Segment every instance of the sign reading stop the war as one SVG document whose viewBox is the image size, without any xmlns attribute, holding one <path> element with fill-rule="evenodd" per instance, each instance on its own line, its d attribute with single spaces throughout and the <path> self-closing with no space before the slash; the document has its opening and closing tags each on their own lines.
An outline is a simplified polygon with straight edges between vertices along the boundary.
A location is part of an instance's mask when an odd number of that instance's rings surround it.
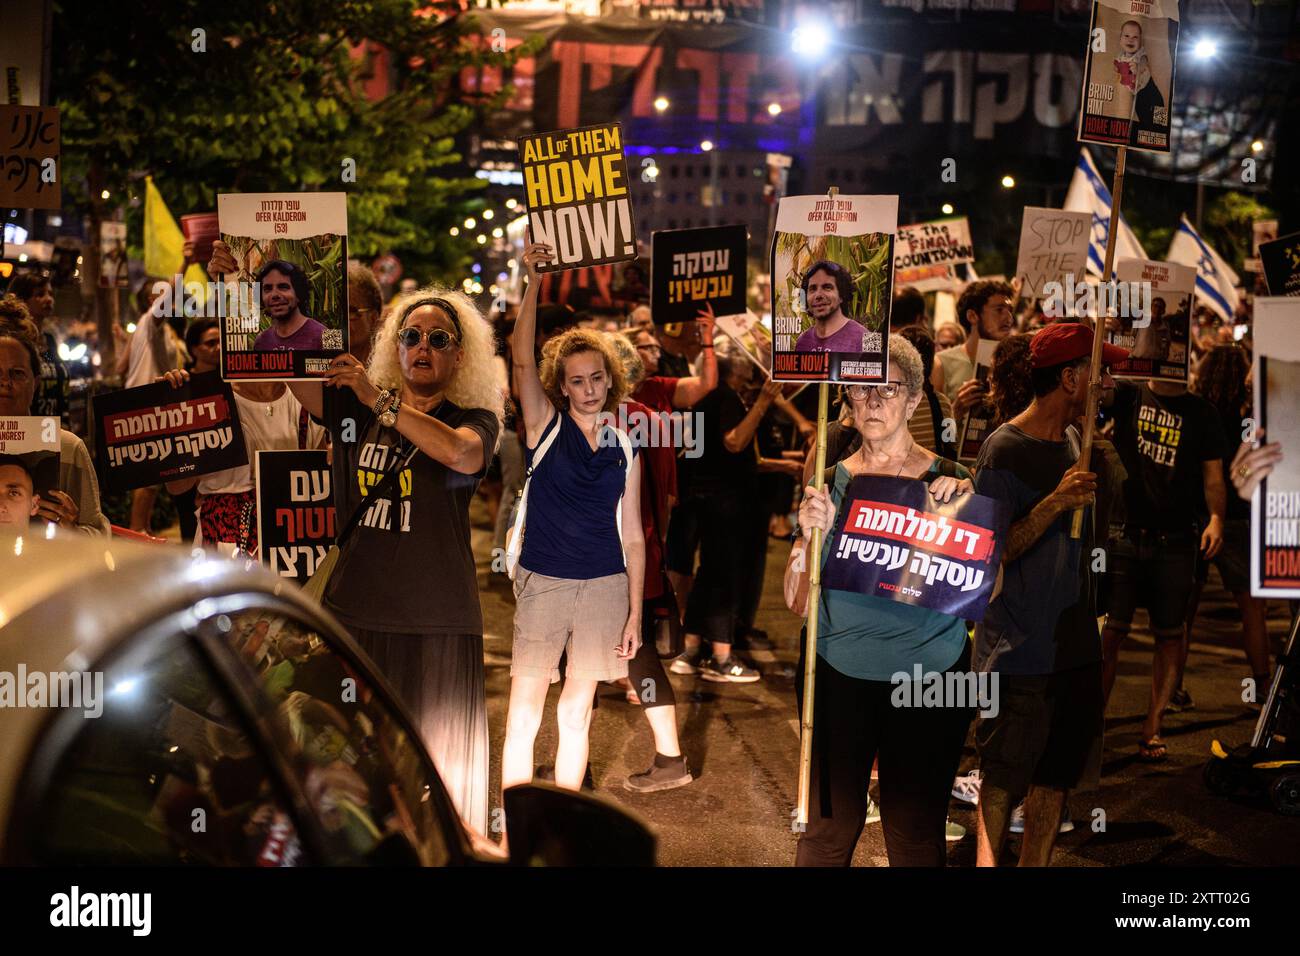
<svg viewBox="0 0 1300 956">
<path fill-rule="evenodd" d="M 1067 276 L 1083 276 L 1086 272 L 1092 218 L 1090 213 L 1029 206 L 1024 208 L 1015 274 L 1022 279 L 1020 294 L 1025 297 L 1042 296 L 1044 283 L 1065 283 Z"/>
</svg>

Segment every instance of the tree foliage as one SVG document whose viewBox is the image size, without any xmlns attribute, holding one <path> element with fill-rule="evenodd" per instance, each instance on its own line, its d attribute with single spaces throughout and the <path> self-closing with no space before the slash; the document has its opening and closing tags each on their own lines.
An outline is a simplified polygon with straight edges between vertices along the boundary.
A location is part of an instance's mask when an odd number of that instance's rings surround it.
<svg viewBox="0 0 1300 956">
<path fill-rule="evenodd" d="M 511 92 L 473 99 L 454 93 L 458 71 L 485 63 L 507 65 L 532 47 L 497 53 L 477 43 L 477 29 L 456 3 L 409 0 L 227 0 L 218 4 L 188 0 L 128 6 L 94 0 L 61 0 L 55 10 L 53 98 L 62 111 L 64 178 L 72 193 L 84 182 L 86 202 L 100 216 L 129 196 L 130 235 L 139 250 L 144 174 L 151 174 L 174 215 L 214 210 L 218 192 L 322 190 L 349 193 L 349 251 L 362 259 L 391 250 L 404 259 L 407 272 L 427 275 L 459 265 L 467 251 L 448 236 L 448 227 L 474 211 L 482 181 L 459 175 L 455 136 Z M 387 75 L 390 81 L 383 97 L 367 96 L 367 85 Z M 346 181 L 345 169 L 355 166 L 355 182 Z"/>
</svg>

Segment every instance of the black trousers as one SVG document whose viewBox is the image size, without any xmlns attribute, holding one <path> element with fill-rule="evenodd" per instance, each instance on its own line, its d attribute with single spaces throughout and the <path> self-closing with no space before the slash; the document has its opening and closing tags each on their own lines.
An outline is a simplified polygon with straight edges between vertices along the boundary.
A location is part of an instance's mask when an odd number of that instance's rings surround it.
<svg viewBox="0 0 1300 956">
<path fill-rule="evenodd" d="M 684 625 L 688 633 L 699 634 L 704 641 L 730 644 L 733 640 L 744 597 L 743 579 L 750 563 L 744 552 L 750 543 L 746 528 L 746 507 L 752 503 L 752 496 L 726 490 L 713 494 L 695 496 L 692 503 L 699 525 L 699 565 L 685 611 Z"/>
<path fill-rule="evenodd" d="M 861 680 L 839 673 L 819 656 L 817 661 L 809 821 L 799 840 L 796 866 L 849 866 L 864 825 L 873 763 L 879 758 L 880 810 L 890 866 L 942 867 L 946 862 L 945 824 L 953 781 L 973 709 L 952 707 L 894 707 L 890 698 L 895 686 L 890 682 Z M 969 670 L 969 644 L 949 671 Z"/>
</svg>

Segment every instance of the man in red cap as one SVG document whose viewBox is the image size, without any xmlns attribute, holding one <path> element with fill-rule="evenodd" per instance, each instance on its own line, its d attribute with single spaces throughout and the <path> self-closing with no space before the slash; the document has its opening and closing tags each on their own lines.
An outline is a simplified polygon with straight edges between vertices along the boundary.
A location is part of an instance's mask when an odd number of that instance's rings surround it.
<svg viewBox="0 0 1300 956">
<path fill-rule="evenodd" d="M 1031 342 L 1031 382 L 1035 398 L 1026 410 L 1001 426 L 984 442 L 976 466 L 975 492 L 1007 503 L 1012 521 L 1003 552 L 1002 586 L 976 630 L 973 668 L 995 674 L 999 705 L 996 715 L 980 719 L 976 731 L 982 781 L 979 797 L 977 865 L 996 866 L 1009 828 L 1024 830 L 1020 864 L 1047 866 L 1063 818 L 1066 794 L 1080 783 L 1091 762 L 1099 760 L 1103 722 L 1102 661 L 1092 560 L 1097 473 L 1079 467 L 1080 443 L 1078 423 L 1085 413 L 1093 332 L 1081 323 L 1049 324 Z M 1069 535 L 1073 511 L 1085 507 L 1084 534 L 1076 540 Z M 1103 368 L 1128 356 L 1126 350 L 1103 345 Z M 1102 387 L 1114 387 L 1104 372 Z"/>
</svg>

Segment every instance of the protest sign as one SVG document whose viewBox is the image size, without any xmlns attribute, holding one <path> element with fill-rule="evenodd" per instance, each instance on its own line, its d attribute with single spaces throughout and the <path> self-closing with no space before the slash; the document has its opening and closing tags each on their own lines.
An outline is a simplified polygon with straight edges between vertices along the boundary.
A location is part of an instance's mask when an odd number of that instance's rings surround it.
<svg viewBox="0 0 1300 956">
<path fill-rule="evenodd" d="M 1151 379 L 1186 384 L 1188 380 L 1190 353 L 1189 332 L 1197 270 L 1191 267 L 1174 263 L 1122 258 L 1115 267 L 1120 301 L 1127 299 L 1127 307 L 1118 308 L 1119 331 L 1107 333 L 1109 343 L 1131 351 L 1127 360 L 1111 366 L 1111 375 L 1117 379 Z M 1149 304 L 1146 298 L 1149 287 Z"/>
<path fill-rule="evenodd" d="M 60 130 L 59 109 L 45 106 L 0 105 L 0 208 L 61 209 Z"/>
<path fill-rule="evenodd" d="M 1261 243 L 1259 247 L 1259 256 L 1266 283 L 1270 296 L 1300 296 L 1300 233 L 1294 233 L 1270 242 Z"/>
<path fill-rule="evenodd" d="M 348 350 L 347 263 L 347 214 L 345 193 L 253 193 L 218 195 L 218 205 L 221 239 L 229 246 L 237 264 L 237 273 L 225 275 L 226 293 L 218 297 L 222 326 L 222 377 L 228 380 L 276 381 L 318 378 L 333 358 Z"/>
<path fill-rule="evenodd" d="M 261 558 L 275 573 L 305 584 L 325 557 L 336 535 L 336 516 L 331 485 L 331 470 L 325 450 L 302 450 L 268 451 L 259 450 L 256 454 L 255 471 L 258 523 L 258 536 Z"/>
<path fill-rule="evenodd" d="M 967 412 L 959 442 L 959 462 L 973 464 L 977 459 L 983 442 L 993 429 L 993 410 L 989 402 L 985 401 L 974 406 Z M 974 378 L 981 382 L 987 382 L 992 365 L 998 342 L 982 338 L 977 344 L 976 364 Z"/>
<path fill-rule="evenodd" d="M 1252 220 L 1252 237 L 1251 256 L 1243 260 L 1243 271 L 1259 274 L 1263 271 L 1260 256 L 1260 246 L 1277 240 L 1279 223 L 1277 219 Z"/>
<path fill-rule="evenodd" d="M 931 496 L 927 485 L 919 480 L 860 475 L 850 482 L 840 507 L 828 560 L 821 575 L 824 586 L 927 608 L 967 620 L 981 621 L 996 579 L 1008 523 L 1006 505 L 994 499 L 968 493 L 941 504 Z"/>
<path fill-rule="evenodd" d="M 887 379 L 887 342 L 892 294 L 898 196 L 785 196 L 778 207 L 771 252 L 773 299 L 773 379 L 779 381 L 825 382 L 878 382 Z"/>
<path fill-rule="evenodd" d="M 748 231 L 742 224 L 716 227 L 655 231 L 652 237 L 651 300 L 652 317 L 657 324 L 693 321 L 705 305 L 710 305 L 715 316 L 742 315 L 745 311 Z"/>
<path fill-rule="evenodd" d="M 106 221 L 100 225 L 100 267 L 99 286 L 106 288 L 126 288 L 129 284 L 127 247 L 126 249 L 127 227 L 126 222 Z"/>
<path fill-rule="evenodd" d="M 551 246 L 556 258 L 538 266 L 539 274 L 636 258 L 636 246 L 621 127 L 617 122 L 577 129 L 567 129 L 525 136 L 521 138 L 520 152 L 532 242 Z"/>
<path fill-rule="evenodd" d="M 1092 222 L 1090 213 L 1025 206 L 1023 216 L 1015 274 L 1022 279 L 1021 297 L 1042 297 L 1045 283 L 1064 283 L 1067 276 L 1081 276 L 1086 275 Z"/>
<path fill-rule="evenodd" d="M 1254 406 L 1257 423 L 1268 443 L 1280 443 L 1285 455 L 1259 483 L 1251 500 L 1251 595 L 1258 597 L 1300 598 L 1300 453 L 1300 374 L 1300 297 L 1257 297 L 1254 304 L 1253 357 Z"/>
<path fill-rule="evenodd" d="M 944 267 L 974 261 L 973 246 L 970 235 L 969 222 L 965 216 L 949 219 L 898 226 L 895 248 L 895 271 Z"/>
<path fill-rule="evenodd" d="M 247 464 L 247 453 L 231 387 L 214 372 L 192 376 L 179 390 L 163 382 L 97 395 L 93 398 L 96 427 L 97 470 L 100 481 L 111 490 L 118 492 L 206 474 Z"/>
<path fill-rule="evenodd" d="M 772 333 L 752 311 L 746 310 L 740 315 L 719 315 L 717 319 L 717 329 L 738 345 L 745 353 L 763 372 L 766 377 L 771 377 Z"/>
<path fill-rule="evenodd" d="M 1162 152 L 1169 152 L 1171 107 L 1174 93 L 1174 71 L 1179 24 L 1178 0 L 1095 0 L 1084 68 L 1077 138 L 1082 141 Z"/>
<path fill-rule="evenodd" d="M 58 487 L 61 440 L 61 427 L 59 418 L 48 416 L 0 416 L 0 455 L 12 455 L 20 457 L 33 478 L 33 492 L 47 498 L 49 491 Z"/>
</svg>

